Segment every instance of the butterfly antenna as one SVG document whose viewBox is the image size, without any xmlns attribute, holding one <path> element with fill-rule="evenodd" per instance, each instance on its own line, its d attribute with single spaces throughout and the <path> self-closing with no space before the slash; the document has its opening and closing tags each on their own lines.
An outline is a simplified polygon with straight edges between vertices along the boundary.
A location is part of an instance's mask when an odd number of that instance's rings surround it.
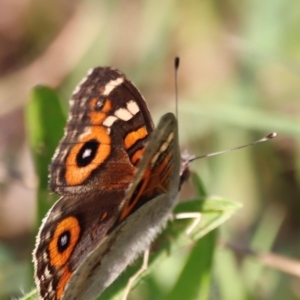
<svg viewBox="0 0 300 300">
<path fill-rule="evenodd" d="M 193 161 L 201 158 L 210 157 L 226 153 L 231 151 L 240 149 L 253 145 L 260 143 L 265 142 L 271 139 L 272 139 L 277 136 L 277 133 L 275 132 L 273 132 L 258 140 L 245 145 L 240 146 L 236 147 L 221 151 L 211 153 L 204 155 L 191 158 L 188 161 L 189 163 Z"/>
<path fill-rule="evenodd" d="M 174 67 L 175 83 L 175 103 L 176 101 L 175 106 L 176 104 L 175 110 L 175 114 L 178 121 L 178 72 L 180 61 L 180 59 L 177 55 L 174 60 Z"/>
</svg>

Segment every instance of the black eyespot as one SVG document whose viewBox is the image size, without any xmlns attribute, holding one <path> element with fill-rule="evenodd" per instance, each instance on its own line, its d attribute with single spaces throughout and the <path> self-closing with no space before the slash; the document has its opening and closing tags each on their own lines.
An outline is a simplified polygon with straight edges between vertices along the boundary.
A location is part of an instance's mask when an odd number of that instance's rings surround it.
<svg viewBox="0 0 300 300">
<path fill-rule="evenodd" d="M 57 246 L 58 252 L 62 253 L 64 251 L 69 247 L 71 238 L 71 234 L 70 231 L 64 231 L 59 237 L 57 241 Z"/>
<path fill-rule="evenodd" d="M 101 98 L 100 97 L 96 103 L 95 108 L 96 111 L 101 111 L 102 107 L 103 109 L 104 103 L 104 99 Z"/>
<path fill-rule="evenodd" d="M 77 166 L 80 167 L 84 167 L 88 165 L 95 157 L 100 143 L 96 140 L 94 139 L 85 143 L 82 147 L 78 153 L 76 157 Z"/>
</svg>

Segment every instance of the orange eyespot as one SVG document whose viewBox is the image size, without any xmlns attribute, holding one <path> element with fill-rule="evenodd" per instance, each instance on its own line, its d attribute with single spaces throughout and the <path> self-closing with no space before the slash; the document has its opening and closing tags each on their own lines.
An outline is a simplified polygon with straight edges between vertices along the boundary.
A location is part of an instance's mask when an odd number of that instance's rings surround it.
<svg viewBox="0 0 300 300">
<path fill-rule="evenodd" d="M 50 265 L 56 267 L 60 267 L 65 265 L 76 245 L 80 235 L 80 231 L 81 231 L 79 222 L 77 218 L 71 216 L 62 220 L 57 226 L 51 241 L 48 247 L 50 259 Z"/>
<path fill-rule="evenodd" d="M 107 129 L 101 126 L 94 126 L 89 134 L 84 135 L 82 139 L 73 147 L 67 158 L 66 165 L 66 169 L 65 178 L 67 185 L 79 185 L 83 183 L 89 176 L 91 172 L 101 165 L 106 159 L 109 155 L 111 151 L 111 139 L 108 133 L 107 134 Z"/>
<path fill-rule="evenodd" d="M 101 106 L 101 110 L 96 110 L 97 106 L 98 98 L 96 97 L 92 99 L 89 106 L 90 106 L 91 112 L 89 113 L 89 117 L 92 125 L 101 125 L 107 116 L 108 112 L 110 112 L 112 108 L 111 101 L 112 100 L 106 99 L 102 107 Z"/>
</svg>

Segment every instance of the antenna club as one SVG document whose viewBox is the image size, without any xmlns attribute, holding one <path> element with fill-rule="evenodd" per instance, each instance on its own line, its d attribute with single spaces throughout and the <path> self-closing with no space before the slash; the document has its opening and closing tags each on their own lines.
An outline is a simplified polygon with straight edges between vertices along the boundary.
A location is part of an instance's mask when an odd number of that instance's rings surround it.
<svg viewBox="0 0 300 300">
<path fill-rule="evenodd" d="M 275 132 L 273 132 L 269 134 L 266 136 L 269 140 L 270 139 L 275 138 L 277 135 L 277 133 Z"/>
<path fill-rule="evenodd" d="M 177 55 L 174 60 L 174 64 L 175 70 L 178 70 L 180 62 L 180 59 Z"/>
</svg>

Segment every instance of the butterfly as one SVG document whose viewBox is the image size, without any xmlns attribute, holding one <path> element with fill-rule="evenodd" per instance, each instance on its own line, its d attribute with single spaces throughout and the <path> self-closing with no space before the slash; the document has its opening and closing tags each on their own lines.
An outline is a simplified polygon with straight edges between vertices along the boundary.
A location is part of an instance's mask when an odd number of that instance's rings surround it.
<svg viewBox="0 0 300 300">
<path fill-rule="evenodd" d="M 120 71 L 107 67 L 99 67 L 90 71 L 87 76 L 78 86 L 71 97 L 69 115 L 64 134 L 53 157 L 50 169 L 50 189 L 61 195 L 60 199 L 54 204 L 45 217 L 39 230 L 33 255 L 36 285 L 41 299 L 50 300 L 93 299 L 103 292 L 122 272 L 129 264 L 148 248 L 157 235 L 164 227 L 173 208 L 182 183 L 188 176 L 188 166 L 182 163 L 178 140 L 178 125 L 175 115 L 171 113 L 164 114 L 155 129 L 145 100 L 131 81 Z"/>
</svg>

